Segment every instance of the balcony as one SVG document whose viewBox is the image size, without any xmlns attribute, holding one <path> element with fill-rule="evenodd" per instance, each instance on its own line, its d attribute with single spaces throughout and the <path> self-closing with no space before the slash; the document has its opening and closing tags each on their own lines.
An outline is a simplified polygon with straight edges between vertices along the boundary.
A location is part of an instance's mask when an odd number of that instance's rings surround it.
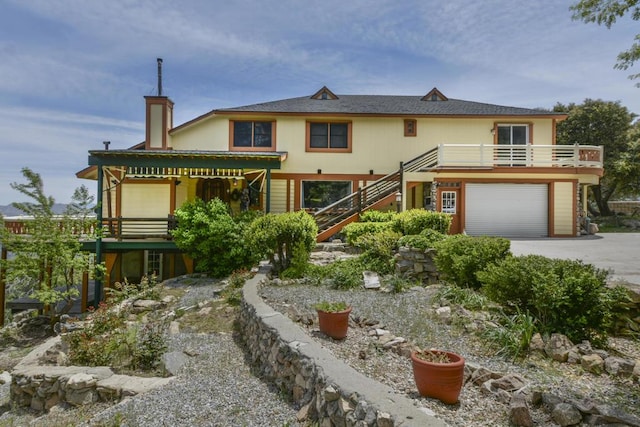
<svg viewBox="0 0 640 427">
<path fill-rule="evenodd" d="M 516 167 L 563 168 L 592 168 L 601 169 L 603 165 L 603 148 L 599 146 L 561 145 L 527 145 L 463 144 L 439 144 L 437 151 L 433 152 L 431 161 L 425 161 L 424 165 L 429 165 L 433 168 L 463 167 L 476 168 Z"/>
</svg>

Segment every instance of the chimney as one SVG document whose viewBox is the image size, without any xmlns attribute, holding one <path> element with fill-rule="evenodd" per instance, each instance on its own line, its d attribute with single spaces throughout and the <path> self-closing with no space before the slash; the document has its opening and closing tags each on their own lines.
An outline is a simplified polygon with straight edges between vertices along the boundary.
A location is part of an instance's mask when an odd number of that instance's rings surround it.
<svg viewBox="0 0 640 427">
<path fill-rule="evenodd" d="M 145 150 L 166 150 L 171 149 L 170 137 L 169 132 L 173 126 L 173 102 L 167 97 L 162 95 L 162 65 L 163 61 L 162 58 L 157 58 L 157 86 L 158 96 L 145 96 L 146 104 L 146 127 Z"/>
</svg>

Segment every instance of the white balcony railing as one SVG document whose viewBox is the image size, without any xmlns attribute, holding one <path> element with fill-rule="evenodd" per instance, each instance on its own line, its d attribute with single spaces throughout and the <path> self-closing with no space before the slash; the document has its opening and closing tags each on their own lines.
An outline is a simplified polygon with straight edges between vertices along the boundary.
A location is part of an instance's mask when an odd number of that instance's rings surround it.
<svg viewBox="0 0 640 427">
<path fill-rule="evenodd" d="M 584 168 L 603 168 L 603 148 L 599 146 L 569 145 L 515 145 L 473 144 L 439 144 L 437 152 L 437 167 L 561 167 Z"/>
</svg>

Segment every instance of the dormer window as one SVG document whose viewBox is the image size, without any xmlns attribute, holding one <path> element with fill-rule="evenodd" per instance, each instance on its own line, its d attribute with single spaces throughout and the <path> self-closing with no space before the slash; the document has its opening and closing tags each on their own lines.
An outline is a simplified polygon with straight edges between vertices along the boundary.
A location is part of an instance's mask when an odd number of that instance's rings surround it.
<svg viewBox="0 0 640 427">
<path fill-rule="evenodd" d="M 311 99 L 322 100 L 337 100 L 338 98 L 334 93 L 325 86 L 323 86 L 320 90 L 313 95 L 312 94 Z"/>
<path fill-rule="evenodd" d="M 424 101 L 434 102 L 435 101 L 446 101 L 449 99 L 441 93 L 438 89 L 434 87 L 434 88 L 425 95 L 421 100 Z"/>
</svg>

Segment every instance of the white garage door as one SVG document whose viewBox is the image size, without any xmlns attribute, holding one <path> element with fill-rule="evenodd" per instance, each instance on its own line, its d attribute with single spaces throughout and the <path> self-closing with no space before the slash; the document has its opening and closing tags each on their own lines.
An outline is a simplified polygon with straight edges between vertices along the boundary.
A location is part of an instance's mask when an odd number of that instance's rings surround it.
<svg viewBox="0 0 640 427">
<path fill-rule="evenodd" d="M 544 184 L 465 184 L 465 232 L 470 235 L 488 235 L 508 237 L 542 237 L 548 235 L 548 185 Z"/>
</svg>

